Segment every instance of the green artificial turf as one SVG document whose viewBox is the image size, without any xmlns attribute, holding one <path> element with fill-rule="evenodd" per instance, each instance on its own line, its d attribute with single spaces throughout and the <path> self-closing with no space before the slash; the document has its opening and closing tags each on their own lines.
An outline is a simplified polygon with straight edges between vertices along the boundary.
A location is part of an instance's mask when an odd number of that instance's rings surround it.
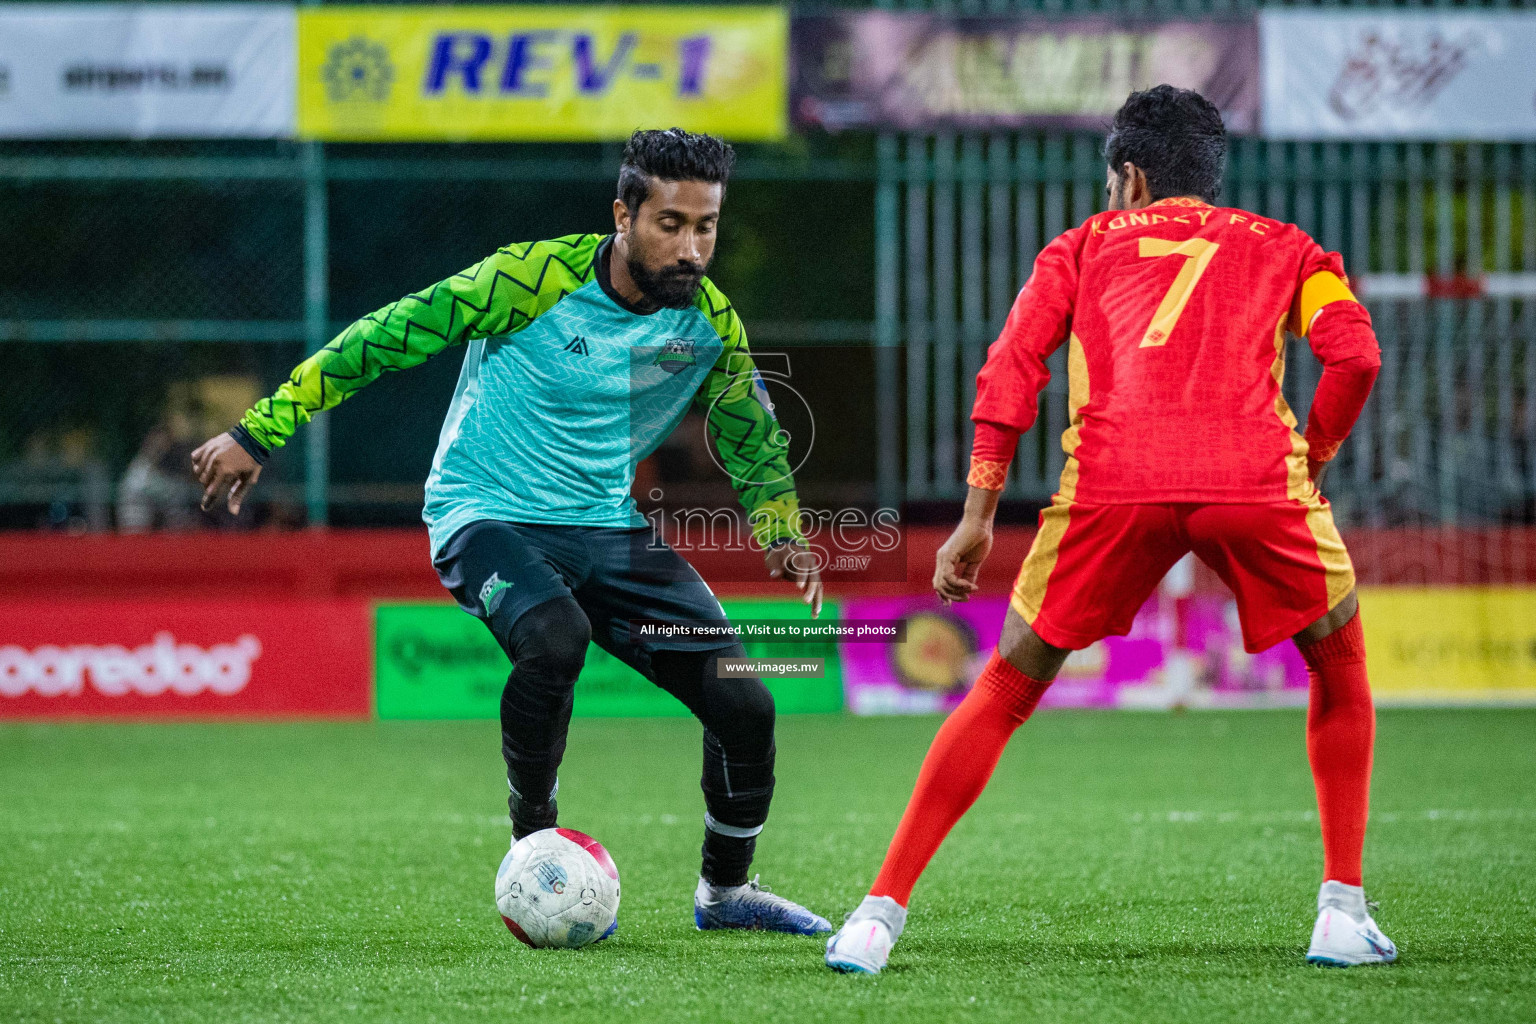
<svg viewBox="0 0 1536 1024">
<path fill-rule="evenodd" d="M 836 976 L 823 967 L 821 939 L 694 931 L 690 911 L 701 831 L 697 725 L 687 720 L 577 720 L 561 782 L 562 822 L 597 835 L 613 853 L 624 880 L 618 936 L 583 952 L 527 951 L 506 932 L 492 905 L 492 878 L 508 839 L 495 723 L 8 725 L 0 734 L 0 1020 L 45 1021 L 855 1021 L 1536 1021 L 1536 710 L 1392 711 L 1381 713 L 1367 883 L 1403 956 L 1394 967 L 1328 971 L 1304 964 L 1321 856 L 1299 713 L 1042 713 L 1017 736 L 989 790 L 952 836 L 917 889 L 906 935 L 880 978 Z M 764 882 L 840 922 L 872 878 L 938 720 L 787 717 L 780 721 L 778 798 L 757 858 Z"/>
</svg>

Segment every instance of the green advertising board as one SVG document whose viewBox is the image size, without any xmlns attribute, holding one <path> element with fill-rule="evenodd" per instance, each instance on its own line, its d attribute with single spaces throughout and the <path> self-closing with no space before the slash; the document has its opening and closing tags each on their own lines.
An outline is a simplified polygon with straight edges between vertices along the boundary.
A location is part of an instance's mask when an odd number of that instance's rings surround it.
<svg viewBox="0 0 1536 1024">
<path fill-rule="evenodd" d="M 484 625 L 452 604 L 389 604 L 379 604 L 375 610 L 375 687 L 377 715 L 382 719 L 493 719 L 499 716 L 499 700 L 509 672 L 509 661 Z M 591 644 L 576 689 L 575 714 L 591 716 L 679 716 L 689 714 L 682 704 L 608 653 Z M 841 666 L 835 641 L 823 640 L 767 643 L 749 640 L 744 643 L 748 656 L 783 658 L 823 658 L 824 677 L 765 679 L 780 713 L 838 712 L 843 708 Z M 808 607 L 794 599 L 722 600 L 723 607 L 732 621 L 809 619 Z M 823 606 L 822 618 L 839 618 L 839 605 L 831 601 Z"/>
</svg>

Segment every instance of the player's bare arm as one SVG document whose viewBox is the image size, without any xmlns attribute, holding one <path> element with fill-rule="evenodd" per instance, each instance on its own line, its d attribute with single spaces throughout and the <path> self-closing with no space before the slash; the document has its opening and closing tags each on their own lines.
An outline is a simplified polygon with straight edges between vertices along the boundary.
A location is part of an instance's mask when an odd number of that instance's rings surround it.
<svg viewBox="0 0 1536 1024">
<path fill-rule="evenodd" d="M 823 585 L 813 555 L 803 542 L 795 541 L 784 541 L 770 547 L 765 553 L 765 560 L 770 578 L 792 581 L 802 593 L 802 601 L 810 606 L 812 618 L 819 618 L 824 592 Z"/>
<path fill-rule="evenodd" d="M 962 520 L 938 551 L 932 585 L 937 595 L 946 605 L 957 601 L 964 602 L 978 589 L 977 578 L 980 568 L 992 548 L 995 515 L 1001 492 L 971 485 L 965 504 Z"/>
<path fill-rule="evenodd" d="M 977 575 L 992 546 L 994 523 L 1000 491 L 972 485 L 969 490 L 962 520 L 937 553 L 933 585 L 935 592 L 946 605 L 958 601 L 966 601 L 978 589 Z M 1014 609 L 1010 608 L 1006 615 L 998 646 L 998 654 L 1032 679 L 1053 680 L 1070 652 L 1045 643 Z"/>
</svg>

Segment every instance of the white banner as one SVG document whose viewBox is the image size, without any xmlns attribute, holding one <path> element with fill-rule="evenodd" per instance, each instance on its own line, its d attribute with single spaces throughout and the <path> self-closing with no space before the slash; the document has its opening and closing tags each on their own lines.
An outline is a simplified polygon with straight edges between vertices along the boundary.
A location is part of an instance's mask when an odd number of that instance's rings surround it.
<svg viewBox="0 0 1536 1024">
<path fill-rule="evenodd" d="M 101 5 L 13 4 L 0 6 L 0 138 L 110 138 L 287 137 L 295 134 L 296 18 L 293 7 L 263 4 L 189 5 Z"/>
<path fill-rule="evenodd" d="M 1260 14 L 1264 135 L 1294 139 L 1431 139 L 1514 140 L 1536 138 L 1536 16 L 1525 13 L 1377 12 L 1343 13 L 1268 9 Z"/>
</svg>

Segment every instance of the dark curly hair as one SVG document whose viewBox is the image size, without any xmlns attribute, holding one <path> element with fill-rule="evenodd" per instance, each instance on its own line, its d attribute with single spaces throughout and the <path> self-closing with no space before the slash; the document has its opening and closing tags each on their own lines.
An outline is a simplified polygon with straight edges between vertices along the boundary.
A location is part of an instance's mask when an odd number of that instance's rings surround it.
<svg viewBox="0 0 1536 1024">
<path fill-rule="evenodd" d="M 655 178 L 670 181 L 701 181 L 720 184 L 723 190 L 734 164 L 735 153 L 729 144 L 712 135 L 689 132 L 677 127 L 664 130 L 638 130 L 631 135 L 624 149 L 618 182 L 618 197 L 633 215 L 650 194 L 650 179 Z"/>
<path fill-rule="evenodd" d="M 1105 144 L 1105 158 L 1118 177 L 1126 161 L 1143 171 L 1154 200 L 1178 196 L 1195 196 L 1213 203 L 1219 194 L 1225 165 L 1226 134 L 1219 110 L 1199 93 L 1165 84 L 1131 94 L 1117 112 Z"/>
</svg>

